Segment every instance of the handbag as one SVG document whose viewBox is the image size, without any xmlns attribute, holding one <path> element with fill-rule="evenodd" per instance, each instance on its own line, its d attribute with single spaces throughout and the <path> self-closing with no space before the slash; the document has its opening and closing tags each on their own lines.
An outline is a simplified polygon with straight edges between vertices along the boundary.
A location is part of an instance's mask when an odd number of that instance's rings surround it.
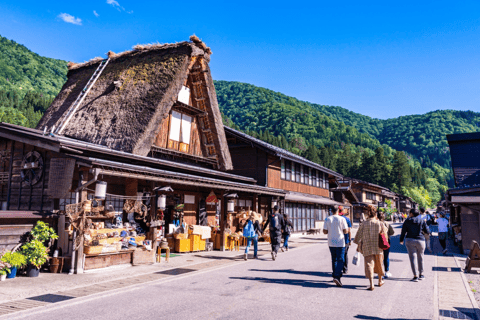
<svg viewBox="0 0 480 320">
<path fill-rule="evenodd" d="M 390 248 L 390 244 L 388 243 L 388 239 L 386 235 L 383 232 L 379 234 L 379 248 L 383 250 L 386 250 Z"/>
</svg>

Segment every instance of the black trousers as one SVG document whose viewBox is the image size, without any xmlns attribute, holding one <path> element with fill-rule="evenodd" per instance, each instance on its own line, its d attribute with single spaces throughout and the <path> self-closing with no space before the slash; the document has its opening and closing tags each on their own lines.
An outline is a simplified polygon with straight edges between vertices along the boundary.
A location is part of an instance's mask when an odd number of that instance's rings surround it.
<svg viewBox="0 0 480 320">
<path fill-rule="evenodd" d="M 271 243 L 272 251 L 273 251 L 277 254 L 280 247 L 282 241 L 282 237 L 281 233 L 276 233 L 272 234 L 272 232 L 270 235 L 271 239 Z"/>
<path fill-rule="evenodd" d="M 350 243 L 346 244 L 345 247 L 344 262 L 343 273 L 349 272 L 348 271 L 348 251 L 350 244 Z"/>
</svg>

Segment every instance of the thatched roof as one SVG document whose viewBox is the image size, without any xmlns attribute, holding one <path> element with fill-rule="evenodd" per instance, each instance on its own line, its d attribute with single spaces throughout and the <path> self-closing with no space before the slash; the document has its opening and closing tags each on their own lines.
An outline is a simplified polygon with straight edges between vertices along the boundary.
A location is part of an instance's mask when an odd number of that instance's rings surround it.
<svg viewBox="0 0 480 320">
<path fill-rule="evenodd" d="M 172 44 L 137 45 L 132 50 L 117 54 L 109 51 L 110 62 L 64 129 L 62 134 L 73 138 L 105 146 L 114 149 L 144 156 L 150 152 L 154 140 L 159 130 L 161 122 L 168 114 L 176 101 L 181 88 L 188 76 L 191 59 L 198 56 L 204 60 L 208 72 L 205 73 L 206 83 L 210 93 L 210 115 L 213 119 L 215 136 L 215 144 L 218 157 L 218 168 L 225 170 L 233 169 L 213 83 L 208 65 L 211 51 L 206 45 L 193 35 L 191 41 Z M 99 65 L 101 58 L 96 58 L 81 64 L 69 64 L 68 80 L 36 127 L 42 130 L 46 127 L 50 130 L 53 126 L 58 127 L 64 114 L 77 98 Z"/>
</svg>

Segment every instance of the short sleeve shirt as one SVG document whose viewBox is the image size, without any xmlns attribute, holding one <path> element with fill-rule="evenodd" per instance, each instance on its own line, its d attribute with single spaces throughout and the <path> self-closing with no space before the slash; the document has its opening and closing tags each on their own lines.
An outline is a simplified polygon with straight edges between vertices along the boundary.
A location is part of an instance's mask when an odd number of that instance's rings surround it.
<svg viewBox="0 0 480 320">
<path fill-rule="evenodd" d="M 345 235 L 343 230 L 348 228 L 347 220 L 343 217 L 338 215 L 333 215 L 326 218 L 325 220 L 323 229 L 328 231 L 328 243 L 329 247 L 345 247 Z"/>
<path fill-rule="evenodd" d="M 441 218 L 437 220 L 438 226 L 438 232 L 448 232 L 448 220 L 444 218 Z"/>
</svg>

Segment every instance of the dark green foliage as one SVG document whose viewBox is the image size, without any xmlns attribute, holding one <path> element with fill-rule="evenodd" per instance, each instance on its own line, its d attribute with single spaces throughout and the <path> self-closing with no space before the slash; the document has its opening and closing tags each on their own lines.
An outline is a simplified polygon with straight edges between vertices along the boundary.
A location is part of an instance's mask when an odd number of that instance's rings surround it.
<svg viewBox="0 0 480 320">
<path fill-rule="evenodd" d="M 19 91 L 26 92 L 31 90 L 44 93 L 50 95 L 56 95 L 60 90 L 66 80 L 67 66 L 67 62 L 60 60 L 43 57 L 29 50 L 24 46 L 0 36 L 0 89 L 5 89 L 9 91 Z"/>
</svg>

